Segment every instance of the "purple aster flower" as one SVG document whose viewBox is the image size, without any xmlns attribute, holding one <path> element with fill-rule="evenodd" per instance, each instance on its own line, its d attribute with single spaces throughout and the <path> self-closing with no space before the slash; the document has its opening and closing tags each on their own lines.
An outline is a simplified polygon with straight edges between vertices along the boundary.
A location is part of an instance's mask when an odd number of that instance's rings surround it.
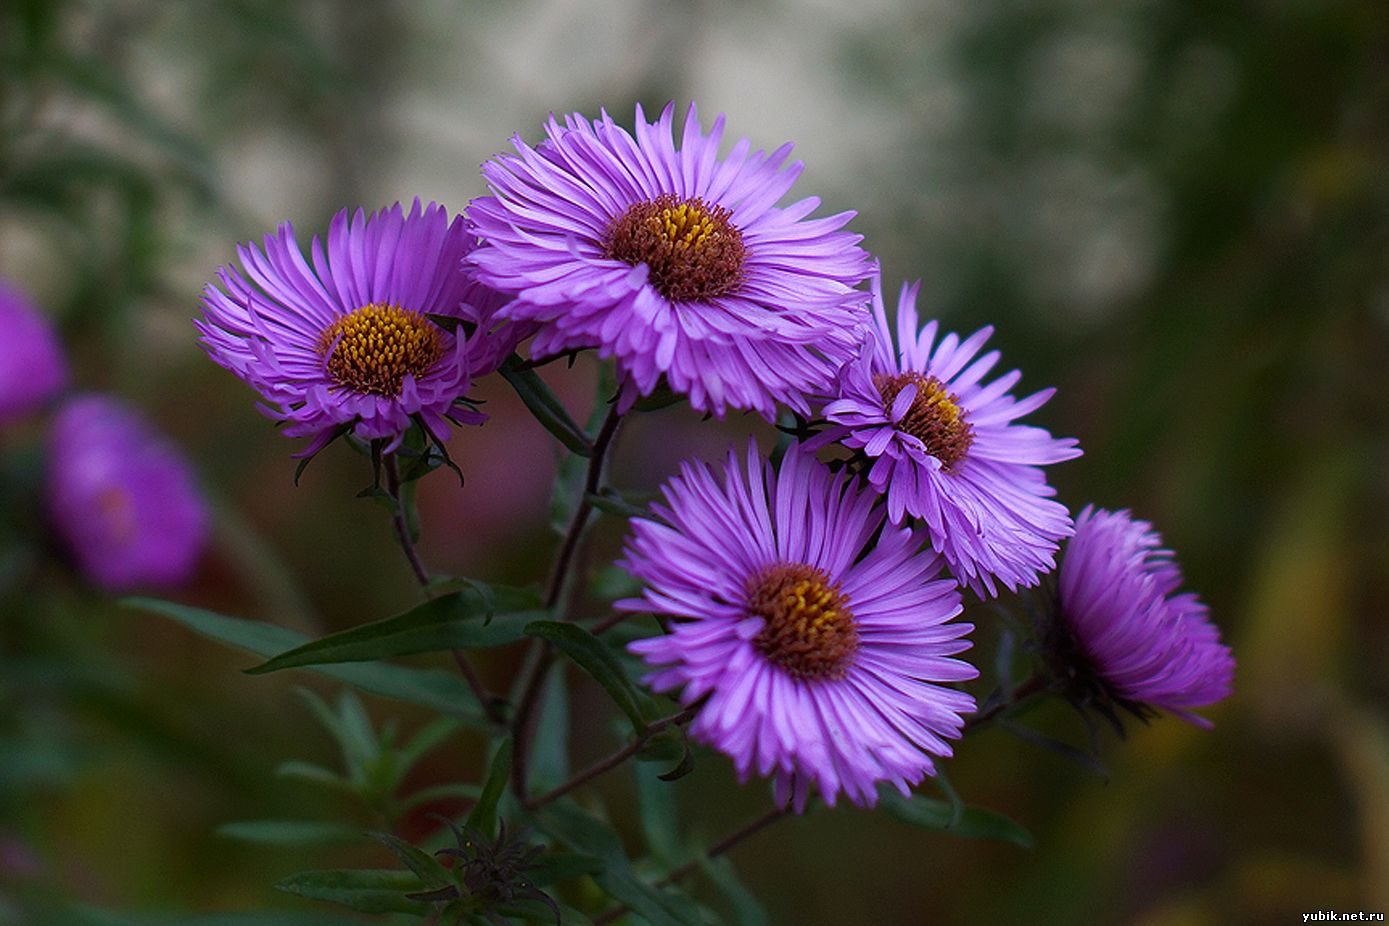
<svg viewBox="0 0 1389 926">
<path fill-rule="evenodd" d="M 111 591 L 141 586 L 171 587 L 190 578 L 207 540 L 208 515 L 190 467 L 180 452 L 137 412 L 111 397 L 84 394 L 67 402 L 56 417 L 48 439 L 47 504 L 56 530 L 72 553 L 79 568 L 92 582 Z"/>
<path fill-rule="evenodd" d="M 0 427 L 13 422 L 35 410 L 65 386 L 68 379 L 67 363 L 52 325 L 21 292 L 0 279 L 0 331 L 5 332 L 0 339 Z"/>
<path fill-rule="evenodd" d="M 473 200 L 466 213 L 485 245 L 470 256 L 484 282 L 516 298 L 502 313 L 509 318 L 540 323 L 530 353 L 537 358 L 595 346 L 602 357 L 615 357 L 623 383 L 623 406 L 654 390 L 662 378 L 697 409 L 722 417 L 728 408 L 752 409 L 773 420 L 779 402 L 806 413 L 806 395 L 826 392 L 837 369 L 855 353 L 867 318 L 867 294 L 854 289 L 870 273 L 869 257 L 857 246 L 860 236 L 841 231 L 853 212 L 809 220 L 818 198 L 777 206 L 801 171 L 800 161 L 786 167 L 790 143 L 767 155 L 742 139 L 721 159 L 722 115 L 704 135 L 694 105 L 688 111 L 679 148 L 673 140 L 673 103 L 651 125 L 637 106 L 635 136 L 617 125 L 607 114 L 592 122 L 578 114 L 548 121 L 546 141 L 534 148 L 514 137 L 518 156 L 500 155 L 481 168 L 494 195 Z"/>
<path fill-rule="evenodd" d="M 1149 522 L 1133 519 L 1128 511 L 1112 512 L 1088 506 L 1080 513 L 1060 565 L 1055 625 L 1050 648 L 1059 674 L 1070 682 L 1072 696 L 1107 711 L 1111 701 L 1143 717 L 1145 707 L 1163 709 L 1202 727 L 1210 727 L 1210 723 L 1189 710 L 1211 704 L 1231 694 L 1235 662 L 1228 647 L 1223 645 L 1204 605 L 1193 592 L 1178 593 L 1184 578 L 1171 550 L 1161 548 L 1161 538 Z"/>
<path fill-rule="evenodd" d="M 462 260 L 475 245 L 460 216 L 450 223 L 443 206 L 416 202 L 407 215 L 399 204 L 368 216 L 343 210 L 330 223 L 326 248 L 314 237 L 309 266 L 288 222 L 264 239 L 264 252 L 250 244 L 237 248 L 243 273 L 228 265 L 218 270 L 222 288 L 209 284 L 202 295 L 205 318 L 195 321 L 208 354 L 262 394 L 270 405 L 261 408 L 284 423 L 287 436 L 312 438 L 311 444 L 296 456 L 310 456 L 348 428 L 363 440 L 385 440 L 393 451 L 413 422 L 420 423 L 437 443 L 448 434 L 448 422 L 480 424 L 486 417 L 461 402 L 473 379 L 493 370 L 514 345 L 492 333 L 490 312 L 501 301 L 462 269 Z"/>
<path fill-rule="evenodd" d="M 824 415 L 833 425 L 817 443 L 835 440 L 870 457 L 869 482 L 886 497 L 891 520 L 898 524 L 908 515 L 925 521 L 933 547 L 941 553 L 956 578 L 979 594 L 996 595 L 996 581 L 1010 589 L 1037 584 L 1040 575 L 1052 570 L 1059 541 L 1071 533 L 1072 523 L 1065 507 L 1055 501 L 1040 466 L 1080 456 L 1075 439 L 1056 439 L 1043 429 L 1012 423 L 1045 403 L 1055 390 L 1047 389 L 1018 400 L 1008 393 L 1022 375 L 1016 370 L 986 384 L 982 380 L 1000 358 L 996 350 L 975 358 L 993 331 L 989 326 L 962 340 L 953 333 L 938 338 L 935 320 L 918 331 L 917 284 L 903 286 L 896 315 L 897 351 L 886 315 L 880 279 L 874 277 L 873 302 L 876 326 L 858 359 L 841 370 L 837 399 L 825 406 Z"/>
<path fill-rule="evenodd" d="M 951 657 L 966 650 L 972 625 L 949 620 L 962 611 L 958 585 L 939 576 L 941 560 L 924 548 L 922 531 L 888 525 L 878 497 L 858 480 L 832 470 L 793 444 L 777 469 L 750 444 L 744 465 L 731 450 L 720 480 L 704 463 L 687 463 L 663 489 L 666 504 L 652 505 L 658 520 L 634 520 L 621 565 L 647 585 L 642 598 L 618 602 L 621 609 L 649 611 L 674 618 L 668 634 L 630 644 L 656 671 L 645 679 L 656 691 L 678 690 L 686 706 L 708 697 L 690 728 L 692 736 L 729 754 L 740 776 L 774 775 L 779 801 L 804 810 L 812 784 L 831 806 L 841 791 L 854 803 L 870 807 L 876 800 L 876 782 L 890 782 L 903 792 L 935 770 L 930 755 L 950 756 L 948 740 L 962 734 L 962 716 L 975 710 L 973 697 L 948 685 L 978 676 L 972 664 Z"/>
</svg>

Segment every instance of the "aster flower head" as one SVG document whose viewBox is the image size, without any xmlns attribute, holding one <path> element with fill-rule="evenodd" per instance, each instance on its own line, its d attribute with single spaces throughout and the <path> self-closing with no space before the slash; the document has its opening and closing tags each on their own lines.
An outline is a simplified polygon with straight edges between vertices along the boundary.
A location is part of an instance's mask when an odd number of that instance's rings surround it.
<svg viewBox="0 0 1389 926">
<path fill-rule="evenodd" d="M 209 517 L 189 464 L 177 448 L 135 410 L 108 396 L 82 395 L 67 401 L 54 420 L 47 441 L 47 501 L 52 523 L 82 572 L 95 584 L 113 592 L 140 587 L 174 587 L 191 577 L 206 543 Z"/>
<path fill-rule="evenodd" d="M 479 424 L 485 417 L 461 402 L 473 379 L 494 369 L 514 344 L 492 330 L 492 311 L 500 301 L 461 267 L 463 259 L 475 244 L 459 217 L 450 222 L 443 206 L 416 201 L 407 215 L 399 204 L 369 215 L 342 210 L 330 223 L 326 244 L 313 238 L 310 263 L 305 260 L 290 222 L 265 237 L 263 251 L 250 243 L 237 248 L 241 271 L 229 265 L 218 270 L 220 285 L 208 284 L 202 298 L 204 318 L 195 322 L 209 356 L 257 390 L 267 400 L 261 409 L 284 424 L 285 435 L 313 439 L 297 456 L 310 456 L 347 429 L 365 441 L 386 440 L 386 451 L 394 450 L 413 423 L 420 423 L 436 442 L 448 434 L 448 423 Z"/>
<path fill-rule="evenodd" d="M 530 354 L 538 358 L 590 347 L 615 359 L 623 382 L 622 408 L 654 390 L 662 379 L 699 410 L 722 417 L 728 409 L 750 409 L 774 420 L 778 403 L 806 412 L 806 396 L 826 392 L 838 367 L 854 355 L 867 319 L 867 295 L 854 288 L 868 276 L 870 258 L 857 245 L 861 237 L 841 230 L 853 213 L 807 219 L 820 202 L 812 198 L 777 207 L 801 171 L 800 162 L 787 165 L 790 143 L 767 155 L 742 138 L 721 158 L 722 115 L 705 134 L 693 105 L 689 108 L 678 147 L 673 138 L 673 103 L 651 124 L 637 106 L 635 134 L 618 126 L 607 113 L 592 122 L 578 114 L 548 121 L 545 141 L 535 148 L 513 138 L 517 156 L 500 155 L 481 168 L 493 194 L 470 202 L 466 214 L 485 245 L 469 255 L 484 282 L 516 298 L 502 311 L 507 318 L 538 323 Z"/>
<path fill-rule="evenodd" d="M 836 440 L 872 460 L 867 479 L 885 497 L 892 522 L 899 523 L 909 516 L 924 521 L 932 542 L 959 581 L 979 594 L 996 595 L 998 583 L 1012 590 L 1036 584 L 1052 568 L 1059 541 L 1071 533 L 1072 523 L 1065 507 L 1056 502 L 1040 466 L 1080 456 L 1075 439 L 1055 439 L 1045 430 L 1013 423 L 1043 405 L 1055 391 L 1049 388 L 1020 399 L 1009 394 L 1022 375 L 1016 369 L 985 384 L 984 378 L 1001 358 L 996 350 L 977 356 L 994 329 L 987 327 L 962 340 L 952 332 L 939 337 L 935 320 L 920 328 L 916 302 L 919 284 L 903 285 L 898 303 L 895 350 L 879 278 L 872 283 L 875 326 L 859 357 L 841 371 L 836 397 L 822 412 L 831 425 L 820 441 Z"/>
<path fill-rule="evenodd" d="M 1209 728 L 1210 723 L 1190 710 L 1212 704 L 1231 694 L 1235 662 L 1228 647 L 1222 644 L 1206 607 L 1193 592 L 1179 592 L 1184 578 L 1171 550 L 1163 548 L 1161 538 L 1149 522 L 1133 519 L 1128 511 L 1113 512 L 1088 506 L 1077 517 L 1075 534 L 1067 543 L 1059 571 L 1055 620 L 1048 636 L 1056 672 L 1068 681 L 1073 699 L 1094 705 L 1115 719 L 1112 704 L 1144 717 L 1153 708 L 1165 710 L 1197 725 Z"/>
<path fill-rule="evenodd" d="M 836 473 L 794 444 L 776 467 L 749 445 L 744 461 L 731 450 L 720 475 L 701 462 L 686 463 L 663 490 L 665 504 L 652 505 L 658 520 L 634 520 L 621 565 L 646 584 L 642 597 L 619 602 L 617 607 L 673 617 L 668 634 L 634 642 L 630 648 L 656 669 L 646 680 L 657 691 L 676 691 L 686 706 L 707 698 L 690 727 L 691 736 L 730 755 L 740 776 L 774 776 L 779 801 L 804 809 L 812 787 L 832 806 L 841 792 L 854 804 L 873 806 L 878 782 L 890 782 L 905 794 L 934 768 L 931 756 L 947 756 L 975 700 L 949 684 L 977 677 L 977 669 L 954 656 L 968 649 L 969 624 L 950 620 L 962 611 L 958 585 L 939 577 L 940 559 L 924 548 L 922 531 L 889 525 L 875 493 L 844 472 Z"/>
<path fill-rule="evenodd" d="M 19 290 L 0 280 L 0 346 L 0 427 L 15 421 L 35 410 L 64 387 L 68 380 L 68 367 L 53 326 Z"/>
</svg>

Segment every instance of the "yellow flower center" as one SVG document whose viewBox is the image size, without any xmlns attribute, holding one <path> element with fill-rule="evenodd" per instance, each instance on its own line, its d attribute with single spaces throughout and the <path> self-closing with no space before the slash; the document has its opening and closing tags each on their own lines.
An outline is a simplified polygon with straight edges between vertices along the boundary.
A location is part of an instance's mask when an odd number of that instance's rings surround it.
<svg viewBox="0 0 1389 926">
<path fill-rule="evenodd" d="M 781 563 L 768 567 L 752 577 L 747 588 L 749 613 L 764 619 L 765 624 L 752 643 L 764 657 L 797 678 L 808 680 L 837 679 L 845 675 L 858 645 L 858 633 L 854 619 L 847 607 L 847 598 L 825 573 L 813 566 Z"/>
<path fill-rule="evenodd" d="M 730 221 L 730 211 L 724 207 L 711 205 L 698 198 L 680 199 L 671 194 L 663 194 L 654 200 L 635 203 L 609 226 L 605 240 L 605 256 L 634 265 L 646 263 L 651 284 L 670 301 L 691 301 L 712 299 L 731 292 L 742 283 L 745 254 L 741 233 Z"/>
<path fill-rule="evenodd" d="M 441 330 L 421 314 L 391 304 L 371 303 L 339 318 L 319 336 L 318 352 L 325 357 L 328 374 L 336 385 L 358 393 L 398 397 L 404 376 L 408 374 L 418 379 L 440 360 L 445 350 Z"/>
<path fill-rule="evenodd" d="M 965 458 L 975 436 L 957 397 L 949 392 L 938 379 L 914 371 L 894 375 L 876 374 L 873 383 L 879 390 L 885 409 L 890 411 L 901 390 L 909 385 L 916 385 L 916 394 L 907 412 L 896 424 L 897 431 L 911 435 L 921 440 L 927 452 L 936 458 L 947 472 L 954 472 Z"/>
</svg>

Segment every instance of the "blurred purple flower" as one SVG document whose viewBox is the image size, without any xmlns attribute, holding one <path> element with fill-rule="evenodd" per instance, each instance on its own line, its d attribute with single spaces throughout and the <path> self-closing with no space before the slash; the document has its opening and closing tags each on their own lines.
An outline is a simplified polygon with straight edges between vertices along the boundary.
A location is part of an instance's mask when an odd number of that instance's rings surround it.
<svg viewBox="0 0 1389 926">
<path fill-rule="evenodd" d="M 364 440 L 386 440 L 393 451 L 413 422 L 421 423 L 437 442 L 448 436 L 448 422 L 479 425 L 486 417 L 465 404 L 459 404 L 474 379 L 494 370 L 515 345 L 505 333 L 493 331 L 492 314 L 501 299 L 466 273 L 461 261 L 475 245 L 460 216 L 450 223 L 443 206 L 416 201 L 407 216 L 399 204 L 368 216 L 343 210 L 330 222 L 326 250 L 316 235 L 311 246 L 312 268 L 305 260 L 289 222 L 264 239 L 264 252 L 249 243 L 236 249 L 245 276 L 229 265 L 218 270 L 222 288 L 209 283 L 202 298 L 205 318 L 195 321 L 209 356 L 260 392 L 271 405 L 261 407 L 267 414 L 286 423 L 285 435 L 313 439 L 297 456 L 311 456 L 347 428 Z"/>
<path fill-rule="evenodd" d="M 834 424 L 815 444 L 835 440 L 872 458 L 868 481 L 886 497 L 891 520 L 898 524 L 908 515 L 925 521 L 934 548 L 942 554 L 954 575 L 978 594 L 997 595 L 995 580 L 1010 589 L 1037 584 L 1041 574 L 1052 571 L 1059 540 L 1071 534 L 1072 524 L 1066 508 L 1055 501 L 1040 466 L 1078 457 L 1075 439 L 1055 439 L 1043 429 L 1012 423 L 1045 403 L 1055 391 L 1047 389 L 1018 400 L 1008 393 L 1022 375 L 1015 370 L 986 385 L 981 381 L 1001 357 L 996 350 L 974 359 L 993 331 L 988 326 L 962 342 L 953 332 L 936 341 L 938 326 L 933 320 L 920 329 L 916 301 L 919 284 L 902 286 L 896 319 L 897 351 L 886 313 L 880 277 L 873 280 L 873 306 L 877 325 L 858 359 L 841 370 L 837 399 L 826 406 L 823 415 Z"/>
<path fill-rule="evenodd" d="M 191 577 L 207 540 L 208 514 L 189 465 L 180 452 L 136 411 L 108 396 L 82 395 L 68 401 L 55 418 L 48 440 L 48 506 L 56 530 L 70 550 L 82 572 L 95 584 L 116 592 L 136 587 L 172 587 Z"/>
<path fill-rule="evenodd" d="M 666 503 L 651 506 L 657 520 L 634 519 L 622 566 L 647 585 L 641 598 L 618 602 L 618 608 L 673 616 L 669 634 L 635 642 L 629 647 L 659 669 L 645 679 L 657 691 L 680 689 L 680 701 L 688 706 L 708 697 L 690 728 L 692 736 L 729 754 L 743 780 L 753 773 L 775 776 L 778 800 L 804 810 L 812 785 L 831 806 L 841 791 L 854 803 L 871 807 L 877 800 L 876 782 L 889 781 L 905 794 L 934 768 L 930 755 L 948 756 L 975 699 L 949 685 L 978 676 L 972 664 L 952 657 L 968 649 L 972 625 L 949 620 L 962 611 L 958 585 L 938 578 L 941 559 L 925 550 L 922 531 L 884 525 L 885 513 L 873 491 L 843 472 L 838 474 L 793 445 L 777 470 L 750 444 L 744 465 L 731 450 L 720 479 L 702 462 L 687 463 L 663 489 Z"/>
<path fill-rule="evenodd" d="M 68 383 L 68 367 L 54 327 L 21 292 L 0 279 L 0 369 L 0 427 L 26 416 L 51 398 Z"/>
<path fill-rule="evenodd" d="M 861 236 L 839 231 L 854 213 L 807 219 L 820 202 L 812 197 L 780 209 L 776 206 L 802 171 L 799 161 L 785 168 L 790 143 L 767 155 L 742 139 L 720 160 L 723 115 L 705 136 L 693 104 L 688 111 L 679 148 L 673 142 L 673 103 L 651 124 L 637 106 L 635 138 L 605 114 L 591 122 L 578 113 L 546 124 L 547 140 L 534 148 L 513 138 L 518 156 L 501 155 L 482 166 L 493 195 L 475 199 L 467 208 L 468 219 L 485 244 L 470 255 L 484 282 L 515 298 L 502 315 L 539 324 L 530 355 L 541 358 L 588 347 L 617 360 L 625 405 L 655 390 L 663 375 L 671 390 L 687 396 L 695 409 L 722 417 L 728 408 L 755 410 L 771 420 L 780 402 L 806 414 L 806 395 L 826 392 L 838 367 L 854 355 L 867 322 L 867 295 L 854 288 L 869 275 L 869 256 L 857 246 Z"/>
<path fill-rule="evenodd" d="M 1093 700 L 1102 708 L 1111 700 L 1141 715 L 1144 706 L 1166 710 L 1199 726 L 1210 727 L 1210 723 L 1189 710 L 1211 704 L 1231 694 L 1235 662 L 1228 647 L 1223 645 L 1204 605 L 1193 592 L 1177 593 L 1184 578 L 1171 550 L 1161 548 L 1161 539 L 1149 522 L 1132 519 L 1128 511 L 1112 512 L 1088 506 L 1079 515 L 1074 536 L 1068 541 L 1059 572 L 1057 631 L 1066 635 L 1051 651 L 1067 664 L 1057 667 L 1071 678 L 1072 694 Z"/>
</svg>

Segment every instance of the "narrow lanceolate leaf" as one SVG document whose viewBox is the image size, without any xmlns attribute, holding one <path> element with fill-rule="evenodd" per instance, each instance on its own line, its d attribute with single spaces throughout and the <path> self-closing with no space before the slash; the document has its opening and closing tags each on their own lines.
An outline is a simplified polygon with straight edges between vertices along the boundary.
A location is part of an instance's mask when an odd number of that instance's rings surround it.
<svg viewBox="0 0 1389 926">
<path fill-rule="evenodd" d="M 489 838 L 497 834 L 497 806 L 505 791 L 510 777 L 512 753 L 512 744 L 509 737 L 500 742 L 493 757 L 481 795 L 470 811 L 466 819 L 466 825 L 482 833 Z"/>
<path fill-rule="evenodd" d="M 514 389 L 535 418 L 570 451 L 581 456 L 591 456 L 592 446 L 583 430 L 572 418 L 559 400 L 534 370 L 520 367 L 519 358 L 514 355 L 499 368 L 500 374 Z"/>
<path fill-rule="evenodd" d="M 599 493 L 588 493 L 585 497 L 591 506 L 601 511 L 625 518 L 639 518 L 654 519 L 652 512 L 648 509 L 632 503 L 611 489 L 607 489 Z"/>
<path fill-rule="evenodd" d="M 537 794 L 555 787 L 569 778 L 571 773 L 569 758 L 570 739 L 569 704 L 569 687 L 564 683 L 567 664 L 560 662 L 551 667 L 542 695 L 529 765 L 529 789 Z"/>
<path fill-rule="evenodd" d="M 252 820 L 233 822 L 221 825 L 214 831 L 218 836 L 261 845 L 274 846 L 315 846 L 359 841 L 363 834 L 361 829 L 349 825 L 311 820 Z"/>
<path fill-rule="evenodd" d="M 700 857 L 700 869 L 717 887 L 728 903 L 732 914 L 731 923 L 735 926 L 768 926 L 768 916 L 753 893 L 737 878 L 734 868 L 727 858 L 710 859 L 706 857 Z"/>
<path fill-rule="evenodd" d="M 910 798 L 903 798 L 896 790 L 880 789 L 880 806 L 891 815 L 901 821 L 970 838 L 977 838 L 1008 842 L 1026 848 L 1032 848 L 1035 842 L 1029 831 L 1003 814 L 983 808 L 969 807 L 958 813 L 950 802 L 914 795 Z"/>
<path fill-rule="evenodd" d="M 334 903 L 364 913 L 385 913 L 396 912 L 422 915 L 430 909 L 428 904 L 406 898 L 405 894 L 420 889 L 420 880 L 414 873 L 400 870 L 327 870 L 303 872 L 286 878 L 274 885 L 277 890 L 307 898 Z"/>
<path fill-rule="evenodd" d="M 453 886 L 454 882 L 448 870 L 430 854 L 416 846 L 391 834 L 378 832 L 374 832 L 369 835 L 385 846 L 430 889 L 439 889 Z"/>
<path fill-rule="evenodd" d="M 549 641 L 596 680 L 631 721 L 638 734 L 644 732 L 648 723 L 659 716 L 659 710 L 649 696 L 636 687 L 623 669 L 617 657 L 607 645 L 588 631 L 573 624 L 550 621 L 538 621 L 526 626 L 525 633 Z"/>
<path fill-rule="evenodd" d="M 647 764 L 633 763 L 631 767 L 637 786 L 639 818 L 648 854 L 663 868 L 671 869 L 685 861 L 690 855 L 682 838 L 676 798 L 676 790 L 658 779 L 657 769 Z"/>
<path fill-rule="evenodd" d="M 282 910 L 200 914 L 136 914 L 108 911 L 87 907 L 70 907 L 61 912 L 62 919 L 45 921 L 51 923 L 61 922 L 65 926 L 343 926 L 341 915 L 336 913 L 292 912 Z"/>
<path fill-rule="evenodd" d="M 418 704 L 457 718 L 472 727 L 487 728 L 491 725 L 481 710 L 470 687 L 456 673 L 381 664 L 312 665 L 310 669 L 370 693 Z M 131 598 L 124 601 L 125 606 L 146 610 L 172 619 L 208 638 L 245 650 L 262 657 L 271 657 L 302 645 L 308 641 L 303 634 L 274 624 L 225 616 L 213 612 L 161 600 L 145 598 Z"/>
<path fill-rule="evenodd" d="M 282 653 L 259 666 L 246 670 L 250 674 L 262 674 L 287 668 L 378 660 L 420 653 L 507 645 L 523 638 L 525 625 L 544 614 L 534 593 L 519 589 L 492 587 L 483 592 L 475 588 L 460 590 L 429 601 L 399 615 L 332 634 Z M 499 607 L 509 613 L 496 613 Z"/>
</svg>

